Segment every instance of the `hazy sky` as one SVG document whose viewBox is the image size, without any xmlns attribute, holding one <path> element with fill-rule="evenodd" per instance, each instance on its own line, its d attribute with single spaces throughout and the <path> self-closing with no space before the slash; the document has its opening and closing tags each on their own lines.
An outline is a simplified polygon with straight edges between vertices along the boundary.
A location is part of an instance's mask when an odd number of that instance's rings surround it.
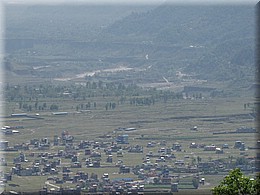
<svg viewBox="0 0 260 195">
<path fill-rule="evenodd" d="M 135 4 L 140 4 L 145 3 L 151 4 L 153 3 L 160 4 L 164 2 L 180 3 L 183 4 L 197 3 L 202 4 L 200 3 L 207 4 L 220 4 L 218 3 L 225 4 L 236 4 L 241 3 L 246 4 L 251 3 L 255 4 L 259 1 L 257 0 L 35 0 L 2 0 L 2 2 L 9 3 L 31 3 L 35 4 L 42 3 L 42 4 L 49 3 L 71 3 L 75 4 L 76 2 L 83 3 L 98 3 L 103 4 L 110 3 L 108 4 L 114 3 L 118 4 L 119 3 L 125 3 L 130 4 L 128 3 Z"/>
</svg>

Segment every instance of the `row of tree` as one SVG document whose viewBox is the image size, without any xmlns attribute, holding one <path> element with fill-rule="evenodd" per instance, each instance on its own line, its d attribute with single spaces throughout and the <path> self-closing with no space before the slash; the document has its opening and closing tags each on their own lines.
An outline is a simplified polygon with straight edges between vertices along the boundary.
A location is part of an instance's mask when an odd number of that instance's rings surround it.
<svg viewBox="0 0 260 195">
<path fill-rule="evenodd" d="M 101 81 L 97 82 L 89 82 L 89 81 L 82 85 L 74 85 L 76 84 L 66 85 L 45 84 L 35 85 L 13 85 L 7 84 L 4 89 L 5 89 L 5 94 L 6 100 L 11 101 L 17 100 L 21 101 L 26 100 L 35 100 L 38 98 L 72 98 L 75 100 L 90 98 L 94 97 L 125 96 L 123 95 L 131 96 L 135 96 L 141 94 L 147 94 L 147 90 L 144 90 L 136 85 L 130 84 L 131 85 L 126 85 L 122 83 L 110 82 L 112 83 L 105 83 Z"/>
<path fill-rule="evenodd" d="M 126 85 L 122 83 L 115 82 L 105 83 L 101 81 L 95 82 L 89 82 L 89 81 L 82 85 L 71 84 L 71 85 L 46 84 L 34 85 L 13 85 L 7 84 L 5 87 L 5 96 L 6 100 L 11 101 L 25 101 L 27 100 L 31 101 L 35 100 L 36 101 L 40 98 L 59 98 L 79 100 L 86 100 L 87 98 L 100 97 L 114 97 L 149 96 L 153 96 L 153 98 L 162 100 L 167 101 L 171 99 L 182 98 L 182 93 L 175 93 L 171 91 L 164 91 L 160 90 L 152 89 L 147 90 L 140 87 L 132 84 Z"/>
<path fill-rule="evenodd" d="M 39 106 L 38 102 L 34 103 L 35 104 L 30 104 L 26 102 L 21 102 L 20 100 L 19 105 L 19 109 L 28 111 L 30 112 L 34 110 L 37 111 L 50 110 L 52 111 L 60 109 L 58 108 L 60 107 L 56 104 L 52 104 L 49 106 L 47 106 L 47 103 L 44 103 L 40 105 Z"/>
<path fill-rule="evenodd" d="M 76 106 L 76 111 L 83 110 L 88 110 L 93 108 L 96 109 L 97 105 L 97 103 L 96 102 L 90 103 L 92 102 L 89 102 L 85 104 L 82 103 Z"/>
<path fill-rule="evenodd" d="M 183 98 L 181 93 L 175 93 L 171 91 L 167 91 L 152 89 L 144 89 L 132 84 L 126 85 L 122 83 L 110 82 L 112 83 L 106 83 L 102 81 L 94 82 L 87 81 L 85 84 L 79 85 L 73 84 L 67 85 L 47 84 L 47 83 L 36 85 L 35 84 L 31 85 L 28 84 L 24 85 L 13 85 L 7 84 L 5 87 L 5 97 L 7 101 L 17 103 L 20 110 L 30 111 L 57 110 L 61 108 L 55 102 L 62 100 L 72 100 L 81 102 L 84 101 L 88 102 L 76 105 L 75 110 L 81 110 L 96 109 L 97 105 L 104 105 L 104 100 L 109 99 L 117 102 L 111 102 L 105 103 L 104 109 L 108 110 L 115 109 L 118 105 L 127 104 L 134 106 L 148 106 L 156 104 L 156 102 L 165 102 Z"/>
</svg>

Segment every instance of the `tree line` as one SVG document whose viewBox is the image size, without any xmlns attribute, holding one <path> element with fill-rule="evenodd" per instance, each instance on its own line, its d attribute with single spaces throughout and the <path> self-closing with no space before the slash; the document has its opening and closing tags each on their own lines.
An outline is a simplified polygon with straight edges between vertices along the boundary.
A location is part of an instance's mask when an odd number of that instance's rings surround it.
<svg viewBox="0 0 260 195">
<path fill-rule="evenodd" d="M 166 103 L 178 99 L 182 99 L 183 97 L 182 93 L 177 93 L 170 91 L 158 90 L 154 88 L 149 89 L 145 89 L 133 84 L 127 84 L 116 82 L 88 81 L 83 84 L 72 84 L 66 85 L 46 83 L 35 85 L 36 84 L 14 85 L 6 84 L 5 89 L 4 87 L 5 98 L 7 102 L 14 102 L 18 105 L 20 110 L 29 111 L 40 111 L 49 110 L 54 111 L 59 110 L 61 106 L 56 102 L 61 102 L 64 100 L 73 100 L 77 104 L 73 106 L 77 111 L 82 110 L 94 109 L 103 107 L 106 110 L 114 110 L 120 105 L 127 104 L 131 106 L 150 106 L 155 104 L 158 102 L 162 102 Z"/>
</svg>

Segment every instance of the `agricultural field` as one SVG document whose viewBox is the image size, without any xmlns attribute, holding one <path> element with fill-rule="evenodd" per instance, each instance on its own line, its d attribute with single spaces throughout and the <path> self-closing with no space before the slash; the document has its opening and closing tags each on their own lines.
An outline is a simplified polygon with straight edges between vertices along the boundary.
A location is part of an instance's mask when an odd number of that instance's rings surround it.
<svg viewBox="0 0 260 195">
<path fill-rule="evenodd" d="M 1 118 L 2 122 L 6 125 L 14 127 L 22 127 L 17 134 L 4 135 L 4 139 L 9 142 L 9 146 L 13 146 L 24 143 L 29 143 L 32 138 L 50 140 L 50 147 L 45 150 L 40 150 L 31 146 L 29 150 L 22 151 L 29 160 L 21 164 L 24 166 L 35 161 L 36 157 L 29 157 L 31 153 L 38 154 L 45 152 L 52 153 L 66 149 L 64 145 L 53 146 L 54 135 L 61 136 L 63 131 L 68 131 L 74 138 L 74 146 L 84 140 L 88 141 L 105 142 L 111 143 L 116 141 L 117 136 L 127 133 L 129 142 L 128 144 L 118 144 L 124 147 L 139 145 L 144 149 L 141 153 L 131 153 L 123 150 L 123 155 L 119 157 L 113 153 L 113 163 L 106 163 L 107 156 L 102 148 L 95 149 L 100 152 L 102 157 L 100 158 L 101 166 L 97 168 L 88 167 L 83 164 L 86 157 L 82 149 L 77 150 L 77 156 L 83 166 L 80 168 L 73 168 L 73 172 L 82 171 L 89 174 L 96 173 L 100 179 L 104 173 L 108 173 L 110 180 L 125 177 L 137 180 L 139 178 L 132 172 L 123 175 L 119 173 L 118 169 L 115 165 L 118 161 L 122 160 L 126 166 L 133 168 L 142 165 L 148 153 L 157 154 L 161 147 L 168 148 L 172 148 L 173 144 L 177 142 L 181 144 L 181 151 L 171 150 L 175 158 L 164 163 L 171 166 L 178 160 L 183 160 L 186 165 L 196 165 L 198 157 L 201 158 L 201 162 L 213 161 L 218 159 L 227 160 L 233 159 L 235 163 L 237 158 L 254 158 L 256 151 L 253 149 L 256 143 L 256 133 L 212 134 L 225 131 L 230 133 L 241 127 L 246 127 L 255 128 L 255 120 L 252 114 L 254 103 L 254 98 L 244 96 L 231 98 L 221 97 L 190 98 L 186 99 L 180 98 L 170 98 L 166 101 L 155 98 L 155 104 L 144 105 L 131 104 L 130 99 L 134 96 L 124 96 L 124 102 L 120 103 L 121 97 L 111 96 L 105 97 L 96 95 L 95 97 L 86 97 L 84 100 L 80 98 L 74 100 L 68 97 L 62 98 L 38 98 L 38 104 L 47 103 L 46 110 L 38 110 L 38 108 L 34 108 L 30 111 L 23 108 L 19 108 L 19 101 L 6 101 L 6 116 Z M 6 190 L 33 191 L 41 189 L 46 183 L 48 176 L 25 176 L 13 175 L 13 179 L 6 184 Z M 203 172 L 199 172 L 201 177 L 206 178 L 207 183 L 198 188 L 208 190 L 217 185 L 227 172 L 216 174 L 211 174 Z M 201 148 L 190 148 L 191 143 L 211 145 L 222 148 L 223 144 L 228 144 L 229 148 L 223 150 L 224 152 L 219 154 L 214 151 L 206 151 Z M 14 165 L 13 159 L 19 155 L 21 151 L 2 152 L 8 165 L 2 168 L 9 173 Z M 246 147 L 244 151 L 234 148 L 235 142 L 240 140 L 245 143 Z M 193 176 L 188 173 L 175 173 L 186 180 L 191 181 Z M 62 159 L 61 166 L 71 165 L 71 159 Z M 87 110 L 83 109 L 77 109 L 77 105 L 89 105 L 88 102 L 92 102 Z M 107 102 L 116 102 L 116 108 L 106 108 Z M 58 111 L 50 110 L 50 105 L 58 105 Z M 68 188 L 74 186 L 74 184 L 63 183 L 61 186 Z M 10 116 L 14 113 L 26 113 L 26 116 Z M 133 131 L 117 130 L 120 128 L 133 128 Z M 150 97 L 147 91 L 143 91 L 144 95 L 138 97 Z M 62 177 L 60 170 L 54 177 Z M 146 185 L 147 188 L 161 188 L 161 186 L 153 187 Z M 25 97 L 24 102 L 35 104 L 32 100 L 27 102 Z M 148 147 L 149 143 L 153 143 L 154 147 Z M 155 164 L 155 159 L 151 157 L 151 162 Z M 183 190 L 189 188 L 185 184 Z M 170 184 L 165 188 L 170 190 Z M 184 185 L 179 185 L 181 191 Z M 244 104 L 248 105 L 245 109 Z M 32 181 L 35 185 L 31 186 Z M 193 187 L 190 182 L 191 190 Z M 60 115 L 55 113 L 63 113 Z"/>
</svg>

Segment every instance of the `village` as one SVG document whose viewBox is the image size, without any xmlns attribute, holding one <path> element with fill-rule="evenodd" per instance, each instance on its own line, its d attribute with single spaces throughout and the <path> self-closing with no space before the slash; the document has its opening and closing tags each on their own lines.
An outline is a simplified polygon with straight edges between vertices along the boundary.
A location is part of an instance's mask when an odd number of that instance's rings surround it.
<svg viewBox="0 0 260 195">
<path fill-rule="evenodd" d="M 178 142 L 170 143 L 164 140 L 158 141 L 148 141 L 140 137 L 140 141 L 147 143 L 144 145 L 133 145 L 128 133 L 138 130 L 135 128 L 125 128 L 119 127 L 113 131 L 114 135 L 108 134 L 95 140 L 87 140 L 75 141 L 74 136 L 68 131 L 64 131 L 59 135 L 55 135 L 52 140 L 44 137 L 32 139 L 25 143 L 17 144 L 13 145 L 7 141 L 0 141 L 0 149 L 6 153 L 16 152 L 18 155 L 14 157 L 12 163 L 6 161 L 4 156 L 1 160 L 1 165 L 3 168 L 1 173 L 2 187 L 9 186 L 13 186 L 13 190 L 18 189 L 12 182 L 12 178 L 16 176 L 24 177 L 27 176 L 35 177 L 48 176 L 42 187 L 38 192 L 41 194 L 60 194 L 64 193 L 79 194 L 105 193 L 112 194 L 135 193 L 142 194 L 146 192 L 156 191 L 177 192 L 183 189 L 197 189 L 207 184 L 207 175 L 227 174 L 229 170 L 237 167 L 246 172 L 253 173 L 256 171 L 256 157 L 244 155 L 246 150 L 260 149 L 260 142 L 258 141 L 255 147 L 247 147 L 245 143 L 240 140 L 235 141 L 233 146 L 225 143 L 219 146 L 213 144 L 207 145 L 201 143 L 191 142 L 188 148 L 200 151 L 211 152 L 219 155 L 219 159 L 202 159 L 199 155 L 195 158 L 186 154 L 187 149 L 182 147 L 182 143 Z M 124 156 L 131 153 L 140 155 L 142 163 L 137 165 L 129 166 Z M 236 158 L 231 156 L 225 160 L 220 156 L 232 148 L 240 151 L 241 157 Z M 6 126 L 2 128 L 2 132 L 13 132 L 13 137 L 20 132 L 16 129 L 22 129 L 25 127 L 14 127 Z M 238 128 L 236 133 L 251 133 L 256 131 L 250 127 L 247 132 L 245 127 Z M 117 178 L 111 178 L 111 173 L 108 173 L 111 168 L 116 170 Z M 103 174 L 99 175 L 88 170 L 102 169 Z M 182 153 L 186 155 L 182 158 L 176 158 L 176 154 Z M 196 125 L 190 131 L 197 131 Z M 9 170 L 4 167 L 10 167 L 11 163 L 12 168 Z M 68 183 L 70 187 L 66 187 Z"/>
<path fill-rule="evenodd" d="M 232 171 L 240 171 L 248 186 L 257 181 L 260 170 L 260 141 L 257 128 L 259 100 L 259 82 L 256 78 L 255 42 L 258 38 L 254 32 L 259 6 L 256 2 L 236 6 L 232 4 L 210 3 L 206 6 L 183 5 L 160 0 L 154 4 L 149 1 L 141 3 L 116 3 L 112 1 L 107 4 L 99 3 L 89 4 L 83 0 L 76 2 L 24 3 L 4 0 L 1 12 L 3 17 L 2 50 L 2 60 L 0 84 L 2 90 L 0 94 L 0 171 L 0 194 L 86 194 L 90 195 L 109 194 L 171 195 L 176 194 L 212 194 L 221 184 L 224 189 L 230 189 L 223 183 Z"/>
</svg>

